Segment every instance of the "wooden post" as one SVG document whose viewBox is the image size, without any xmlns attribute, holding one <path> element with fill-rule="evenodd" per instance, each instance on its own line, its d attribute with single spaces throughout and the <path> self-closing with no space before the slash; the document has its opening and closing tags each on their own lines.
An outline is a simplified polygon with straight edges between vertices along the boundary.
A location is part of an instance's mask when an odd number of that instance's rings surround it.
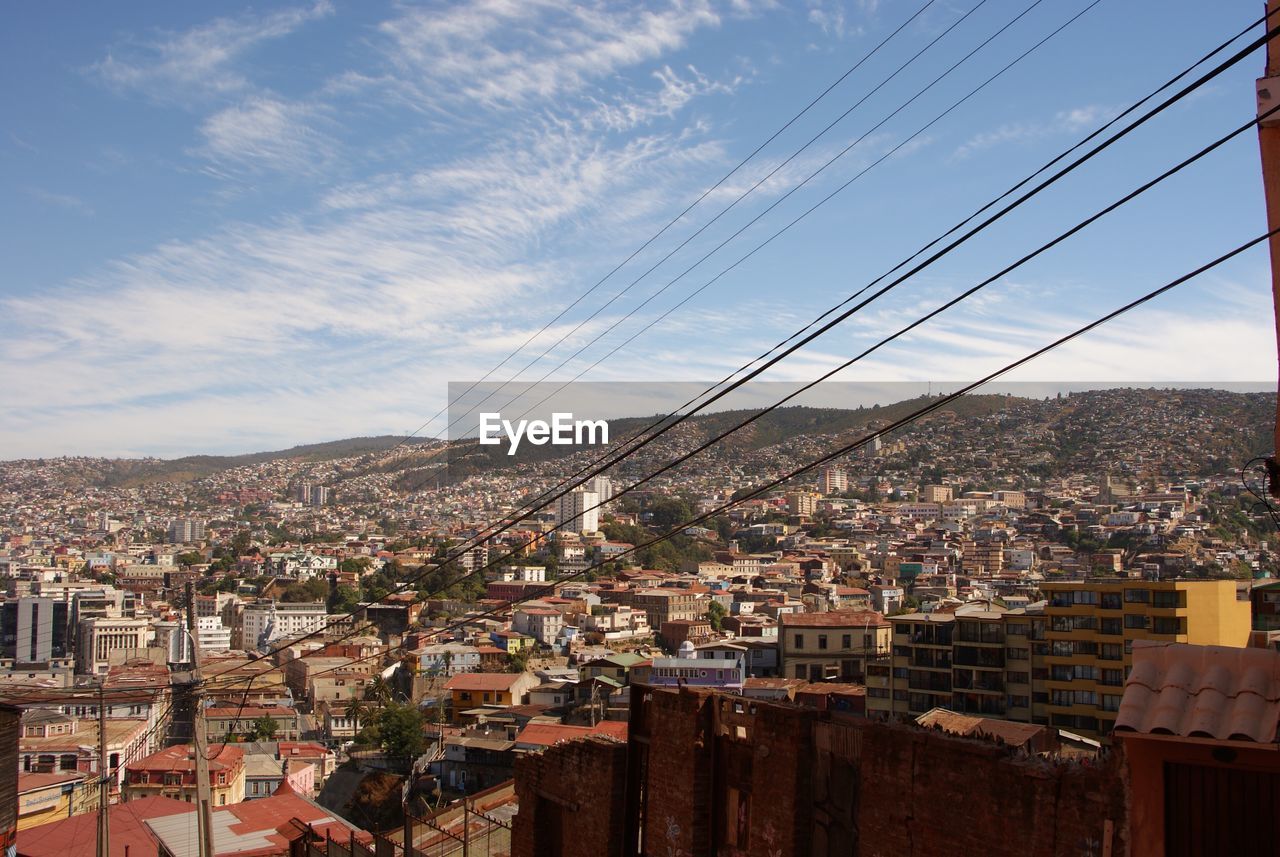
<svg viewBox="0 0 1280 857">
<path fill-rule="evenodd" d="M 212 824 L 212 810 L 207 741 L 207 728 L 204 715 L 204 693 L 199 687 L 200 675 L 200 653 L 194 606 L 194 585 L 189 581 L 186 586 L 187 602 L 187 632 L 190 637 L 192 664 L 192 746 L 196 780 L 198 848 L 199 857 L 215 857 Z"/>
<path fill-rule="evenodd" d="M 1263 181 L 1269 230 L 1280 228 L 1280 112 L 1260 121 L 1258 129 Z M 1258 113 L 1263 113 L 1280 103 L 1280 46 L 1273 40 L 1268 42 L 1265 75 L 1257 81 Z M 1273 234 L 1268 241 L 1270 251 L 1274 313 L 1278 348 L 1280 348 L 1280 234 Z M 1280 498 L 1280 468 L 1275 455 L 1280 452 L 1280 387 L 1277 396 L 1277 408 L 1272 455 L 1265 460 L 1269 478 L 1269 494 Z M 1280 20 L 1280 0 L 1267 0 L 1267 30 L 1272 30 Z"/>
<path fill-rule="evenodd" d="M 99 815 L 97 832 L 96 857 L 109 857 L 109 812 L 110 778 L 106 721 L 105 677 L 99 687 L 98 723 L 99 731 L 99 770 L 100 778 Z"/>
</svg>

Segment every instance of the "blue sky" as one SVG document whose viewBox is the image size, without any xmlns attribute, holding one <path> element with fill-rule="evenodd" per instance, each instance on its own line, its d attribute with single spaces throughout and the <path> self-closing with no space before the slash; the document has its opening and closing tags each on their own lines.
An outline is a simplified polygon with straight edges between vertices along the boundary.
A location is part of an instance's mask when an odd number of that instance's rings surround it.
<svg viewBox="0 0 1280 857">
<path fill-rule="evenodd" d="M 275 4 L 26 4 L 9 7 L 0 37 L 0 182 L 0 377 L 0 457 L 235 452 L 414 429 L 444 405 L 448 383 L 477 379 L 595 283 L 927 1 L 564 4 L 534 0 L 392 5 L 331 1 Z M 717 379 L 898 261 L 1261 14 L 1258 2 L 1104 0 L 1017 67 L 861 177 L 822 208 L 585 376 L 594 382 Z M 636 259 L 610 278 L 494 377 L 507 378 L 563 335 L 567 340 L 518 380 L 569 379 L 917 130 L 978 83 L 1088 4 L 1086 0 L 1045 0 L 936 86 L 932 79 L 1031 4 L 1030 0 L 935 0 L 911 25 Z M 857 381 L 961 381 L 985 372 L 1266 230 L 1255 135 L 1249 134 L 841 377 Z M 777 367 L 767 380 L 812 378 L 1251 117 L 1262 55 L 1248 59 L 1004 222 Z M 1276 360 L 1266 252 L 1256 251 L 1014 376 L 1043 381 L 1267 381 Z M 642 273 L 969 10 L 962 23 L 681 251 L 642 279 Z M 555 368 L 846 146 L 866 135 L 849 153 L 563 368 Z M 874 131 L 867 132 L 920 89 L 925 94 Z M 575 331 L 575 326 L 635 280 L 639 282 Z"/>
</svg>

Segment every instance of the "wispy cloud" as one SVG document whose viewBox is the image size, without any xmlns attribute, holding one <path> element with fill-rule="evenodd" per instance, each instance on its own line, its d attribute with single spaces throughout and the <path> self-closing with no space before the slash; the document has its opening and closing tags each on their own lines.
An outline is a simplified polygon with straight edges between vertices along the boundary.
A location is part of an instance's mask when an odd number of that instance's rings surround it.
<svg viewBox="0 0 1280 857">
<path fill-rule="evenodd" d="M 284 100 L 270 96 L 254 95 L 237 104 L 212 114 L 199 127 L 205 143 L 194 151 L 225 167 L 240 168 L 255 172 L 267 169 L 302 175 L 318 174 L 329 167 L 336 154 L 337 142 L 313 127 L 320 111 L 306 103 Z"/>
<path fill-rule="evenodd" d="M 681 48 L 696 30 L 720 25 L 721 15 L 708 0 L 692 0 L 655 10 L 624 7 L 608 8 L 578 4 L 566 6 L 541 0 L 485 0 L 474 4 L 433 9 L 410 8 L 400 18 L 383 23 L 379 29 L 388 42 L 391 61 L 403 72 L 412 72 L 414 90 L 433 106 L 442 100 L 473 107 L 510 108 L 525 105 L 531 99 L 547 100 L 580 91 L 588 82 Z"/>
<path fill-rule="evenodd" d="M 44 204 L 85 216 L 93 216 L 95 212 L 91 206 L 80 198 L 72 194 L 56 193 L 40 188 L 29 188 L 25 191 L 30 197 Z"/>
<path fill-rule="evenodd" d="M 1096 126 L 1112 118 L 1120 111 L 1116 108 L 1104 105 L 1087 105 L 1055 113 L 1052 117 L 1042 120 L 1005 123 L 992 130 L 979 133 L 972 136 L 952 153 L 952 159 L 960 160 L 1001 145 L 1030 143 L 1055 135 L 1078 133 Z"/>
<path fill-rule="evenodd" d="M 286 9 L 266 15 L 248 15 L 236 18 L 220 18 L 183 32 L 159 32 L 150 37 L 117 45 L 105 58 L 91 67 L 91 72 L 114 89 L 139 91 L 158 101 L 181 104 L 193 96 L 236 93 L 249 88 L 250 82 L 236 63 L 248 51 L 261 43 L 288 36 L 307 23 L 331 15 L 334 10 L 329 0 L 318 0 L 313 5 Z"/>
</svg>

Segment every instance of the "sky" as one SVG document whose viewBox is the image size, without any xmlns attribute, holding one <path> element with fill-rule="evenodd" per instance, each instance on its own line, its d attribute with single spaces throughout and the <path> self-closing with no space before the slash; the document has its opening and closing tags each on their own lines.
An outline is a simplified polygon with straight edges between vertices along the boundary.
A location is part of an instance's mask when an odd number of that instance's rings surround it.
<svg viewBox="0 0 1280 857">
<path fill-rule="evenodd" d="M 902 261 L 1259 17 L 1262 4 L 1240 0 L 853 0 L 602 3 L 496 0 L 467 3 L 318 2 L 9 4 L 0 47 L 0 459 L 64 455 L 157 456 L 248 452 L 353 436 L 445 432 L 448 386 L 478 381 L 690 382 L 719 380 Z M 1267 231 L 1255 132 L 1250 131 L 837 376 L 862 383 L 961 382 L 985 373 Z M 761 380 L 795 382 L 815 377 L 1004 267 L 1253 117 L 1258 50 L 1031 200 L 770 370 Z M 1275 389 L 1276 345 L 1267 253 L 1259 247 L 1010 376 L 1035 382 L 1244 383 Z M 1078 18 L 956 107 L 961 98 L 1083 10 Z M 687 387 L 673 386 L 672 408 L 687 399 Z"/>
</svg>

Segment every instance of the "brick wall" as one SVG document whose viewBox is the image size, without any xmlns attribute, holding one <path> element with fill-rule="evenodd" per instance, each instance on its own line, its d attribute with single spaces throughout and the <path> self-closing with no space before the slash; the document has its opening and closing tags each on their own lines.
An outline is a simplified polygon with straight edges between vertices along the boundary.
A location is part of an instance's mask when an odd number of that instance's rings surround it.
<svg viewBox="0 0 1280 857">
<path fill-rule="evenodd" d="M 513 820 L 512 854 L 523 857 L 622 857 L 627 744 L 611 739 L 592 736 L 555 745 L 539 753 L 526 755 L 516 761 L 515 776 L 519 811 Z"/>
<path fill-rule="evenodd" d="M 646 855 L 665 857 L 799 857 L 961 854 L 1060 857 L 1127 853 L 1126 796 L 1119 754 L 1094 763 L 1051 762 L 984 741 L 960 738 L 910 725 L 888 724 L 780 703 L 767 703 L 703 691 L 655 692 L 633 687 L 631 777 L 644 776 L 645 805 L 625 799 L 628 761 L 626 746 L 596 738 L 563 744 L 517 762 L 516 780 L 520 806 L 513 839 L 513 855 L 626 855 L 623 832 L 638 819 Z M 552 841 L 562 842 L 562 850 L 545 850 Z"/>
<path fill-rule="evenodd" d="M 860 751 L 852 764 L 857 783 L 853 812 L 860 854 L 928 855 L 942 853 L 1051 857 L 1071 855 L 1102 855 L 1108 819 L 1115 832 L 1110 853 L 1123 854 L 1125 796 L 1118 758 L 1094 764 L 1053 763 L 1037 758 L 1017 758 L 1003 747 L 906 726 L 866 722 L 860 725 Z"/>
</svg>

